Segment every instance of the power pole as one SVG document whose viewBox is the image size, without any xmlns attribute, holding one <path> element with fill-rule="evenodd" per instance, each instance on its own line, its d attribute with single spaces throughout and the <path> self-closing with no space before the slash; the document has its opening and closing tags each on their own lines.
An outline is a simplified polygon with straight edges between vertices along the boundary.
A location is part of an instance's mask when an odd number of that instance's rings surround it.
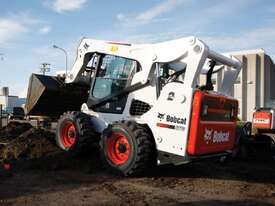
<svg viewBox="0 0 275 206">
<path fill-rule="evenodd" d="M 41 63 L 40 71 L 44 76 L 46 72 L 50 72 L 50 64 L 48 63 Z"/>
</svg>

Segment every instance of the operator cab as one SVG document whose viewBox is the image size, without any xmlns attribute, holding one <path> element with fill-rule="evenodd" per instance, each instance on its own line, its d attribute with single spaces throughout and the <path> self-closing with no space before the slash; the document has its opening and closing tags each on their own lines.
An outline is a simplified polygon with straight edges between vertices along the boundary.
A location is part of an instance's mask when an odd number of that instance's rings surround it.
<svg viewBox="0 0 275 206">
<path fill-rule="evenodd" d="M 109 113 L 122 114 L 127 102 L 128 93 L 130 93 L 129 88 L 133 88 L 137 85 L 131 85 L 133 76 L 141 70 L 140 64 L 135 60 L 119 56 L 108 54 L 93 53 L 88 55 L 89 60 L 85 68 L 86 76 L 88 76 L 91 87 L 90 86 L 89 97 L 87 103 L 88 107 L 92 109 L 96 112 Z M 187 64 L 181 61 L 175 61 L 177 62 L 159 63 L 153 64 L 151 71 L 152 71 L 148 78 L 150 82 L 149 83 L 156 86 L 156 96 L 159 97 L 161 91 L 166 84 L 173 82 L 184 83 L 184 80 Z M 211 80 L 212 75 L 216 62 L 210 62 L 209 68 L 206 73 L 207 77 L 206 84 L 197 88 L 203 90 L 213 90 L 213 86 Z"/>
<path fill-rule="evenodd" d="M 127 89 L 131 84 L 132 79 L 135 73 L 140 72 L 141 68 L 138 62 L 134 60 L 118 56 L 107 54 L 97 54 L 93 57 L 97 59 L 93 66 L 94 66 L 94 77 L 91 81 L 91 86 L 88 100 L 87 105 L 95 111 L 98 112 L 109 113 L 122 114 L 127 100 Z"/>
<path fill-rule="evenodd" d="M 163 63 L 159 65 L 159 90 L 161 91 L 164 86 L 168 83 L 173 82 L 184 83 L 184 79 L 187 65 L 185 63 L 178 61 L 180 62 L 170 63 Z M 215 66 L 216 68 L 217 63 L 214 61 L 209 60 L 207 63 L 208 69 L 204 68 L 204 69 L 201 74 L 206 75 L 206 81 L 204 85 L 197 85 L 197 88 L 201 90 L 210 91 L 214 89 L 212 79 L 212 75 L 217 72 L 218 72 L 220 68 L 216 69 Z M 157 76 L 157 68 L 155 71 L 155 75 Z"/>
</svg>

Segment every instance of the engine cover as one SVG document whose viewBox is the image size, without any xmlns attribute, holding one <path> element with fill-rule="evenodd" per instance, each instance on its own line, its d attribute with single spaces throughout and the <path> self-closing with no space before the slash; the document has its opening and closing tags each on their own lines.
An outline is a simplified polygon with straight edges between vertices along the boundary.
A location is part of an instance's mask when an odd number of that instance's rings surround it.
<svg viewBox="0 0 275 206">
<path fill-rule="evenodd" d="M 191 119 L 191 123 L 189 133 L 189 137 L 187 151 L 189 155 L 200 155 L 220 152 L 232 149 L 234 145 L 238 108 L 238 104 L 237 100 L 224 96 L 219 95 L 215 93 L 206 92 L 202 91 L 196 91 L 194 95 L 193 102 Z"/>
</svg>

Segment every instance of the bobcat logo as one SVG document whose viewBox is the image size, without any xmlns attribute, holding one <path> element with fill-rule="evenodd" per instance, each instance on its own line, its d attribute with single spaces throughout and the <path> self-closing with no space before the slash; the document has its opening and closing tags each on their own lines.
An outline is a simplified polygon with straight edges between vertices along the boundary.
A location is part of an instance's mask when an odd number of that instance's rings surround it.
<svg viewBox="0 0 275 206">
<path fill-rule="evenodd" d="M 211 128 L 210 130 L 206 128 L 205 127 L 204 139 L 208 144 L 208 141 L 210 141 L 212 137 L 213 130 Z"/>
<path fill-rule="evenodd" d="M 164 114 L 160 113 L 158 113 L 158 117 L 160 121 L 164 119 L 165 115 L 165 112 Z"/>
</svg>

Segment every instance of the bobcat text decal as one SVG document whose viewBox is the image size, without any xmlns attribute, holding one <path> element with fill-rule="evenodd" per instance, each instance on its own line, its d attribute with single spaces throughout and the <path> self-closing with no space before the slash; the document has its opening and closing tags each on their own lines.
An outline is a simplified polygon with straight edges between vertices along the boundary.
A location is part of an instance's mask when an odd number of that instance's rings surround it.
<svg viewBox="0 0 275 206">
<path fill-rule="evenodd" d="M 169 122 L 180 124 L 185 125 L 186 123 L 186 118 L 179 118 L 175 116 L 173 116 L 167 115 L 166 117 L 166 121 Z"/>
<path fill-rule="evenodd" d="M 229 142 L 229 136 L 230 134 L 227 130 L 227 132 L 212 130 L 214 129 L 209 129 L 205 128 L 204 139 L 207 144 L 211 141 L 214 143 Z"/>
<path fill-rule="evenodd" d="M 186 118 L 182 118 L 170 115 L 167 115 L 164 113 L 164 114 L 160 113 L 158 113 L 158 119 L 161 121 L 165 119 L 166 121 L 167 122 L 175 123 L 179 124 L 186 125 Z M 166 115 L 166 119 L 165 116 L 165 115 Z"/>
<path fill-rule="evenodd" d="M 158 113 L 158 116 L 157 116 L 160 122 L 164 121 L 163 120 L 167 122 L 168 123 L 173 123 L 178 124 L 178 125 L 162 123 L 157 123 L 158 128 L 159 127 L 171 129 L 180 130 L 185 130 L 186 120 L 187 120 L 186 118 L 182 118 L 170 115 L 166 115 L 165 113 Z M 185 125 L 183 126 L 178 126 L 180 125 Z"/>
</svg>

